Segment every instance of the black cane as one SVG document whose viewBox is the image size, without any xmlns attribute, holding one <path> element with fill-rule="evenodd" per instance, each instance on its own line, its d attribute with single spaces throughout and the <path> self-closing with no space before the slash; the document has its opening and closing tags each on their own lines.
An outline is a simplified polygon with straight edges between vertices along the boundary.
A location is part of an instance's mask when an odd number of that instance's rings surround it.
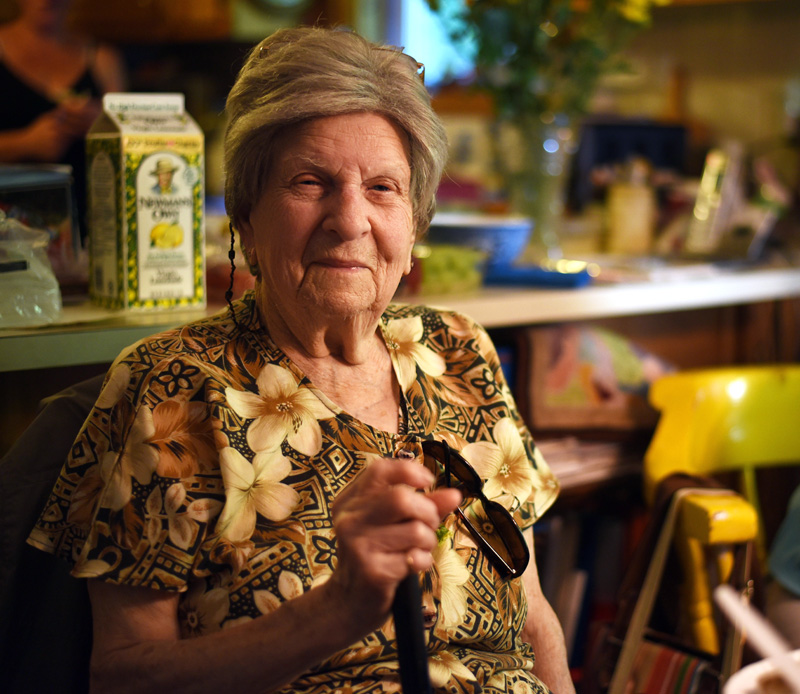
<svg viewBox="0 0 800 694">
<path fill-rule="evenodd" d="M 392 607 L 396 632 L 401 684 L 404 694 L 431 694 L 431 687 L 429 677 L 427 653 L 424 636 L 424 629 L 422 619 L 422 600 L 418 574 L 413 573 L 401 581 L 397 588 Z"/>
</svg>

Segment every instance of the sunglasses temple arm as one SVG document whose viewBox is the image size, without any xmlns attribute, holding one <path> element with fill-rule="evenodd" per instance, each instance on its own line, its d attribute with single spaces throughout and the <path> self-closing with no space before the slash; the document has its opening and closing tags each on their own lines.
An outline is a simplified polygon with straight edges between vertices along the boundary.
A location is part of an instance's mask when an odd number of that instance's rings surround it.
<svg viewBox="0 0 800 694">
<path fill-rule="evenodd" d="M 503 572 L 513 577 L 519 574 L 510 566 L 507 563 L 481 535 L 474 527 L 459 507 L 456 511 L 466 527 L 478 544 L 481 550 L 495 567 L 504 567 L 501 573 Z"/>
</svg>

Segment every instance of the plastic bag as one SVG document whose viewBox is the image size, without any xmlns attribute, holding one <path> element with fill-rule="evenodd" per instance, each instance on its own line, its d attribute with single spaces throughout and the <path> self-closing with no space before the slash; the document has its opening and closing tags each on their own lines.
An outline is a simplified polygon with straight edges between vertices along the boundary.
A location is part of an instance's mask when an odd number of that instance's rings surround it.
<svg viewBox="0 0 800 694">
<path fill-rule="evenodd" d="M 0 328 L 33 326 L 51 323 L 59 319 L 61 315 L 62 303 L 60 287 L 47 256 L 48 232 L 29 228 L 14 219 L 7 218 L 4 212 L 0 211 Z"/>
</svg>

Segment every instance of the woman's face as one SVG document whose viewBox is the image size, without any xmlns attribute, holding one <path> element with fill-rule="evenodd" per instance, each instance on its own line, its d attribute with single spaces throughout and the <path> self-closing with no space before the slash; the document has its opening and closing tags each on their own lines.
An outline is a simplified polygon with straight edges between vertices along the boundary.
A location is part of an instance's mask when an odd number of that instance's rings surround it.
<svg viewBox="0 0 800 694">
<path fill-rule="evenodd" d="M 44 30 L 59 29 L 63 24 L 73 0 L 21 0 L 19 3 L 20 13 L 31 23 Z"/>
<path fill-rule="evenodd" d="M 405 134 L 387 118 L 373 113 L 356 113 L 310 120 L 284 132 L 275 144 L 265 190 L 241 230 L 243 242 L 259 267 L 270 306 L 277 309 L 285 319 L 309 316 L 308 320 L 355 315 L 368 311 L 381 312 L 389 304 L 403 274 L 409 271 L 414 237 L 410 191 L 409 147 Z"/>
</svg>

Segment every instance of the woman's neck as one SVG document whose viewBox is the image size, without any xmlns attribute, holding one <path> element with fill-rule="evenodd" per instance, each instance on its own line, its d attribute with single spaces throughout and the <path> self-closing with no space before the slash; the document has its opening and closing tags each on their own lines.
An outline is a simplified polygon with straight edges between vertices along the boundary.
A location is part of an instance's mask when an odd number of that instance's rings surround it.
<svg viewBox="0 0 800 694">
<path fill-rule="evenodd" d="M 269 333 L 271 339 L 303 372 L 320 391 L 343 410 L 363 422 L 388 433 L 398 433 L 399 421 L 400 392 L 388 348 L 378 328 L 379 316 L 329 317 L 325 321 L 303 320 L 286 320 L 274 306 L 260 298 L 264 295 L 258 294 L 257 304 L 260 316 Z"/>
<path fill-rule="evenodd" d="M 355 366 L 369 363 L 375 359 L 377 354 L 386 353 L 386 348 L 377 328 L 381 313 L 367 312 L 350 315 L 320 315 L 312 309 L 302 315 L 287 315 L 257 290 L 257 307 L 262 321 L 269 332 L 271 338 L 287 355 L 296 360 L 311 359 L 332 359 L 346 365 Z"/>
</svg>

